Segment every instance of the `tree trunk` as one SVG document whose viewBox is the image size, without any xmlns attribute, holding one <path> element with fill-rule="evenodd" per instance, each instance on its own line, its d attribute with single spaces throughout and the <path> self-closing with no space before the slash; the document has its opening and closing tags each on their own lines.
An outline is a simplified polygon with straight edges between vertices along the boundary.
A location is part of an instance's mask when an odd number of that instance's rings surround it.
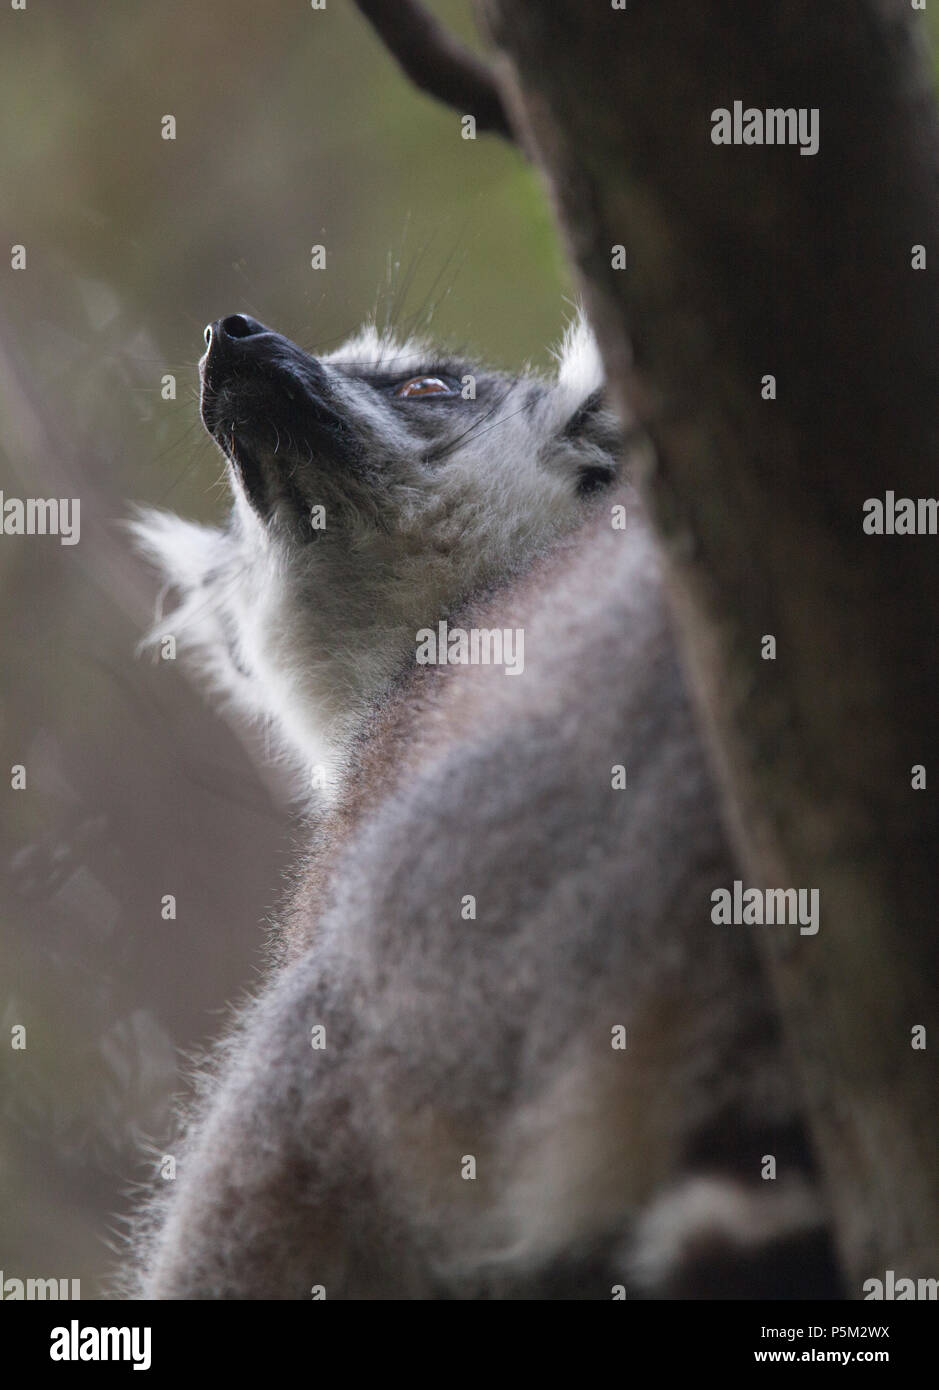
<svg viewBox="0 0 939 1390">
<path fill-rule="evenodd" d="M 867 535 L 862 528 L 866 498 L 936 496 L 939 296 L 935 271 L 912 268 L 914 245 L 937 258 L 937 124 L 924 41 L 924 16 L 905 0 L 784 0 L 778 3 L 629 0 L 625 11 L 577 0 L 486 0 L 507 100 L 550 186 L 616 394 L 651 435 L 657 458 L 640 482 L 664 546 L 679 634 L 713 748 L 750 886 L 819 889 L 820 929 L 814 937 L 787 926 L 761 927 L 834 1205 L 838 1237 L 851 1288 L 889 1268 L 904 1276 L 939 1276 L 939 1062 L 936 793 L 912 787 L 913 765 L 924 764 L 934 785 L 933 730 L 938 689 L 935 627 L 939 547 L 937 535 Z M 712 111 L 744 107 L 819 108 L 819 147 L 712 144 Z M 915 1025 L 927 1025 L 928 1048 L 912 1047 Z M 777 400 L 762 398 L 765 375 L 776 378 Z M 764 636 L 776 637 L 776 660 L 763 659 Z M 612 268 L 617 244 L 625 247 L 626 269 Z"/>
</svg>

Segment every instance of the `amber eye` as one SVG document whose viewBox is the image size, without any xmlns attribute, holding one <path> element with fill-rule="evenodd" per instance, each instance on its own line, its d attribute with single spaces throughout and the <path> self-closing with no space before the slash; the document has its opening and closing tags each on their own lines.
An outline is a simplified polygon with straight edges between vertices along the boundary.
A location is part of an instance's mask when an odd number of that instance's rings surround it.
<svg viewBox="0 0 939 1390">
<path fill-rule="evenodd" d="M 442 378 L 431 376 L 417 376 L 396 387 L 392 394 L 397 397 L 414 397 L 444 394 L 452 394 L 452 389 Z"/>
</svg>

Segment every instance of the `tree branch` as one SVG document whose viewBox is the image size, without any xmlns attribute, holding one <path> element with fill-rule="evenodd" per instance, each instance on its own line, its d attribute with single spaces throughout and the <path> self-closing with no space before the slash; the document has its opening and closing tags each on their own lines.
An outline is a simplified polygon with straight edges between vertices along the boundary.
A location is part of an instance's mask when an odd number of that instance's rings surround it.
<svg viewBox="0 0 939 1390">
<path fill-rule="evenodd" d="M 515 139 L 496 83 L 488 65 L 457 39 L 416 0 L 355 0 L 356 6 L 372 26 L 405 73 L 418 88 L 460 112 L 475 117 L 477 130 L 497 133 L 510 140 Z"/>
</svg>

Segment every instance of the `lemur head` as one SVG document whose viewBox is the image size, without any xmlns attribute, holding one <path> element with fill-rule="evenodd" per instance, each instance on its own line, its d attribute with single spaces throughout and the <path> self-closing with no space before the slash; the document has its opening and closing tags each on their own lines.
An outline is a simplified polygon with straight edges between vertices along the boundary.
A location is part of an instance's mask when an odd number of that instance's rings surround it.
<svg viewBox="0 0 939 1390">
<path fill-rule="evenodd" d="M 472 595 L 503 580 L 581 519 L 592 498 L 616 477 L 620 443 L 619 425 L 604 404 L 599 356 L 581 319 L 570 327 L 558 355 L 558 371 L 553 378 L 503 375 L 433 351 L 418 342 L 399 344 L 369 328 L 332 355 L 318 359 L 244 314 L 210 324 L 201 369 L 203 422 L 225 456 L 234 506 L 225 528 L 207 527 L 156 511 L 142 512 L 134 526 L 140 543 L 183 599 L 154 635 L 177 633 L 181 650 L 196 652 L 213 683 L 249 713 L 271 719 L 284 741 L 305 763 L 336 770 L 346 738 L 381 691 L 415 658 L 417 630 L 445 618 Z"/>
</svg>

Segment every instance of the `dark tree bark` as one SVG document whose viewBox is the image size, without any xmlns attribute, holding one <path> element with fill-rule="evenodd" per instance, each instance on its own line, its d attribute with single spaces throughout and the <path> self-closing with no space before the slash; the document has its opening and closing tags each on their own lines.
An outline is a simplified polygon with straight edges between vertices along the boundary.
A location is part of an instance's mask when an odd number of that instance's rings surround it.
<svg viewBox="0 0 939 1390">
<path fill-rule="evenodd" d="M 507 102 L 554 191 L 559 215 L 618 398 L 647 427 L 658 457 L 641 484 L 665 548 L 678 625 L 746 865 L 748 885 L 819 888 L 822 924 L 816 937 L 778 926 L 762 928 L 836 1213 L 839 1240 L 852 1287 L 891 1268 L 906 1276 L 939 1275 L 939 1068 L 936 761 L 932 758 L 937 701 L 939 536 L 866 536 L 861 508 L 867 498 L 936 496 L 939 295 L 935 271 L 911 269 L 915 243 L 937 259 L 937 126 L 920 14 L 905 0 L 789 0 L 778 3 L 629 0 L 626 11 L 581 0 L 489 0 L 485 12 L 498 48 Z M 820 152 L 803 157 L 795 147 L 714 146 L 710 113 L 737 100 L 746 106 L 819 108 Z M 912 765 L 926 764 L 930 786 L 912 790 Z M 778 400 L 761 399 L 761 378 L 776 375 Z M 911 1029 L 927 1025 L 928 1049 L 912 1049 Z M 761 656 L 764 633 L 777 638 L 776 661 Z M 626 248 L 627 269 L 612 269 L 611 248 Z"/>
</svg>

